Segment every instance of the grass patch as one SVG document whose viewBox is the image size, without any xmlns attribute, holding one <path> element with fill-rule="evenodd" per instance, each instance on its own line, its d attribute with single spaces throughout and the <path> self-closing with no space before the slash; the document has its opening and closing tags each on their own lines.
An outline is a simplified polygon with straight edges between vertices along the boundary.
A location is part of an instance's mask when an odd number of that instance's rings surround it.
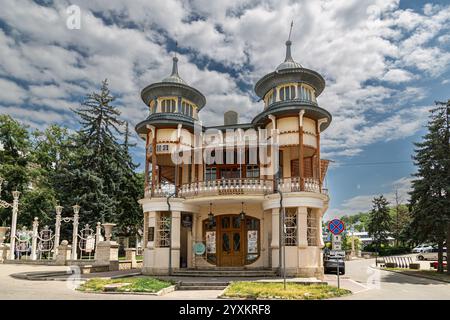
<svg viewBox="0 0 450 320">
<path fill-rule="evenodd" d="M 383 270 L 394 271 L 399 271 L 403 273 L 408 274 L 430 278 L 438 280 L 442 280 L 445 281 L 450 282 L 450 277 L 444 270 L 444 273 L 439 273 L 435 270 L 419 270 L 400 268 L 383 268 Z"/>
<path fill-rule="evenodd" d="M 164 288 L 174 285 L 172 282 L 164 281 L 150 277 L 128 277 L 124 278 L 110 279 L 98 278 L 94 278 L 90 279 L 79 287 L 78 290 L 83 291 L 89 291 L 100 292 L 104 291 L 104 286 L 109 284 L 122 283 L 130 283 L 129 285 L 117 288 L 116 292 L 147 292 L 154 293 L 159 291 Z"/>
<path fill-rule="evenodd" d="M 306 300 L 325 299 L 335 297 L 337 297 L 351 293 L 351 291 L 344 289 L 340 289 L 328 285 L 320 284 L 313 284 L 309 285 L 292 283 L 286 283 L 286 290 L 284 290 L 283 283 L 259 282 L 232 282 L 223 294 L 225 297 L 258 299 L 285 299 Z"/>
</svg>

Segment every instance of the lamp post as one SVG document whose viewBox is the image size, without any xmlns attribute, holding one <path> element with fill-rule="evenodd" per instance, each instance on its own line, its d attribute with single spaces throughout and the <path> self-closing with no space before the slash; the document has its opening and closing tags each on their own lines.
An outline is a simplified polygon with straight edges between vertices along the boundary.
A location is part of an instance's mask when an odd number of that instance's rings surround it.
<svg viewBox="0 0 450 320">
<path fill-rule="evenodd" d="M 62 206 L 58 205 L 55 207 L 56 213 L 55 232 L 54 258 L 55 260 L 58 253 L 58 248 L 60 240 L 60 235 L 61 219 L 61 215 L 63 208 Z"/>
<path fill-rule="evenodd" d="M 16 190 L 12 192 L 14 200 L 13 201 L 13 207 L 12 220 L 10 236 L 10 260 L 14 260 L 15 256 L 15 247 L 16 233 L 17 223 L 18 209 L 20 192 Z"/>
<path fill-rule="evenodd" d="M 73 221 L 73 232 L 72 245 L 72 249 L 71 256 L 72 260 L 77 260 L 77 248 L 78 232 L 79 216 L 80 206 L 77 204 L 72 207 L 74 212 Z"/>
</svg>

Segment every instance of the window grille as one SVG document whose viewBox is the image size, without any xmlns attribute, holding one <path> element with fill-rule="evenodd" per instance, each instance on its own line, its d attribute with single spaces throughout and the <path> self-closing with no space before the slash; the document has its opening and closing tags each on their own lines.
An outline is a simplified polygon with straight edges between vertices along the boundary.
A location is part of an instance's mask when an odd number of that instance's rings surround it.
<svg viewBox="0 0 450 320">
<path fill-rule="evenodd" d="M 317 246 L 317 224 L 316 215 L 313 213 L 311 208 L 307 208 L 307 236 L 308 246 Z"/>
<path fill-rule="evenodd" d="M 160 213 L 159 219 L 157 221 L 156 229 L 157 227 L 156 234 L 157 238 L 156 239 L 156 247 L 169 247 L 170 245 L 171 232 L 170 223 L 170 213 L 166 212 L 162 212 L 164 213 Z"/>
<path fill-rule="evenodd" d="M 288 246 L 296 246 L 297 244 L 297 208 L 285 208 L 285 245 Z"/>
</svg>

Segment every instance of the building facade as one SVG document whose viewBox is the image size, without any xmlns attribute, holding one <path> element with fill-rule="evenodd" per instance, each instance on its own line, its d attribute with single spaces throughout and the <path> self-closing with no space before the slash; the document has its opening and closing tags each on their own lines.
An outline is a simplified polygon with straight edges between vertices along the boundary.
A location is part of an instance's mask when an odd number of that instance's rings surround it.
<svg viewBox="0 0 450 320">
<path fill-rule="evenodd" d="M 323 183 L 329 161 L 320 158 L 320 135 L 332 121 L 330 113 L 318 105 L 317 98 L 325 88 L 325 81 L 319 73 L 301 66 L 291 57 L 291 41 L 286 43 L 286 59 L 274 71 L 262 77 L 253 88 L 265 106 L 250 123 L 238 123 L 238 115 L 232 111 L 224 114 L 224 125 L 208 127 L 198 122 L 198 115 L 207 102 L 201 92 L 190 86 L 178 75 L 178 59 L 173 57 L 173 68 L 170 76 L 143 89 L 141 95 L 149 110 L 149 116 L 135 127 L 146 144 L 145 171 L 145 197 L 140 200 L 144 215 L 144 274 L 167 274 L 182 269 L 211 268 L 278 269 L 281 261 L 286 261 L 287 275 L 322 277 L 323 273 L 322 252 L 323 242 L 321 228 L 323 215 L 328 208 L 329 198 Z M 285 260 L 282 255 L 280 243 L 285 245 Z"/>
</svg>

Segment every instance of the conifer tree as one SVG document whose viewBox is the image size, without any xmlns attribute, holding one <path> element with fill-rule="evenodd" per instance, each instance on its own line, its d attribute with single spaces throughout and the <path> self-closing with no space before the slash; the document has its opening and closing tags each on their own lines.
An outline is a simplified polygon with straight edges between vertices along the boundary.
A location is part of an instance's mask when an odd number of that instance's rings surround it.
<svg viewBox="0 0 450 320">
<path fill-rule="evenodd" d="M 369 216 L 368 227 L 368 231 L 369 235 L 373 238 L 373 242 L 379 252 L 382 244 L 386 244 L 389 234 L 391 227 L 391 217 L 389 211 L 388 202 L 382 194 L 380 197 L 375 197 L 372 202 L 373 202 L 373 207 L 371 211 Z"/>
<path fill-rule="evenodd" d="M 418 241 L 432 241 L 437 243 L 439 251 L 438 256 L 438 272 L 443 272 L 443 248 L 445 239 L 447 238 L 447 251 L 449 246 L 448 242 L 450 223 L 450 145 L 449 123 L 450 100 L 446 103 L 437 103 L 437 105 L 431 112 L 427 127 L 428 131 L 423 138 L 422 142 L 415 143 L 416 149 L 413 158 L 418 169 L 417 173 L 414 174 L 415 179 L 412 183 L 411 200 L 410 204 L 412 219 L 410 226 L 411 231 L 409 233 L 415 236 Z"/>
<path fill-rule="evenodd" d="M 79 108 L 73 111 L 80 117 L 81 127 L 75 140 L 73 148 L 73 159 L 63 169 L 59 178 L 60 188 L 66 196 L 67 203 L 77 203 L 81 206 L 80 221 L 94 225 L 97 221 L 117 223 L 117 207 L 119 202 L 116 197 L 121 183 L 121 165 L 124 161 L 123 149 L 117 139 L 121 134 L 120 127 L 123 123 L 118 119 L 120 112 L 111 104 L 115 99 L 109 92 L 107 80 L 104 80 L 99 93 L 95 92 L 88 94 Z"/>
<path fill-rule="evenodd" d="M 128 123 L 126 121 L 125 126 L 124 141 L 123 145 L 124 161 L 121 165 L 121 181 L 117 197 L 119 202 L 118 207 L 118 217 L 120 232 L 124 235 L 136 234 L 142 222 L 140 205 L 138 204 L 137 200 L 142 198 L 144 188 L 142 179 L 135 171 L 139 165 L 134 164 L 132 158 L 130 151 L 130 147 L 134 147 L 136 145 L 129 143 L 130 135 Z"/>
</svg>

